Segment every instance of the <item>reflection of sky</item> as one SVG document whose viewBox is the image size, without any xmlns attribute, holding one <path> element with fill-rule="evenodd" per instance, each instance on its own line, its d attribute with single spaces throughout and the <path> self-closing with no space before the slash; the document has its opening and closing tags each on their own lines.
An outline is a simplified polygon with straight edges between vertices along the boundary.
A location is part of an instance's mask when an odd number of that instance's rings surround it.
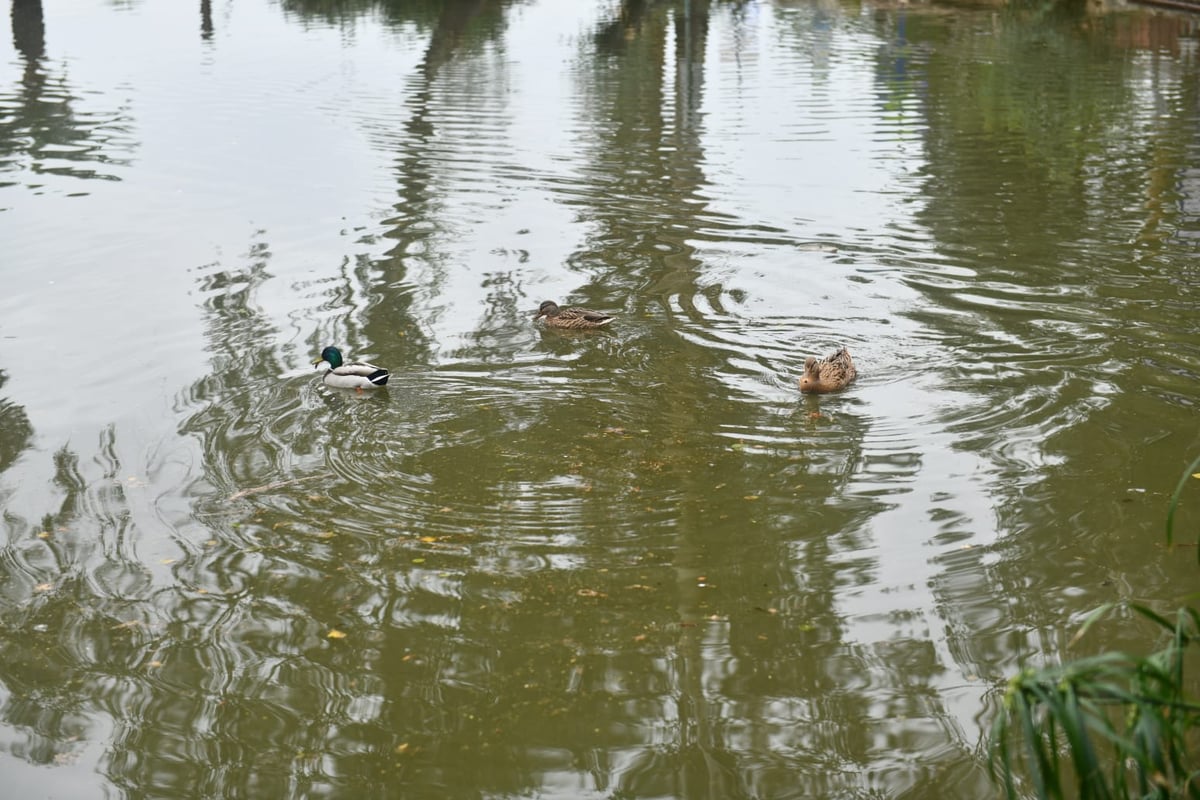
<svg viewBox="0 0 1200 800">
<path fill-rule="evenodd" d="M 793 30 L 764 18 L 760 23 L 774 30 L 755 35 L 750 52 L 716 54 L 709 61 L 709 79 L 705 98 L 707 175 L 714 183 L 714 208 L 802 237 L 861 235 L 868 229 L 881 230 L 898 215 L 887 199 L 896 189 L 897 174 L 920 164 L 920 151 L 905 153 L 880 133 L 872 64 L 876 46 L 865 37 L 840 36 L 836 31 L 808 29 L 795 22 Z M 724 43 L 717 39 L 712 48 L 721 48 Z"/>
<path fill-rule="evenodd" d="M 837 607 L 845 617 L 847 641 L 866 643 L 926 642 L 940 652 L 938 664 L 956 663 L 947 651 L 936 591 L 946 566 L 937 562 L 940 552 L 986 541 L 995 528 L 987 482 L 965 477 L 987 471 L 977 454 L 959 449 L 955 436 L 928 424 L 937 408 L 968 401 L 922 379 L 903 380 L 904 362 L 930 356 L 913 344 L 933 337 L 904 315 L 923 298 L 904 282 L 901 272 L 880 262 L 884 252 L 921 259 L 928 236 L 913 223 L 925 157 L 922 119 L 916 112 L 883 108 L 876 62 L 884 46 L 867 31 L 846 32 L 849 21 L 807 21 L 816 9 L 756 7 L 761 11 L 741 30 L 719 29 L 711 44 L 704 107 L 705 194 L 711 210 L 779 233 L 758 236 L 796 242 L 832 242 L 844 251 L 833 258 L 758 243 L 741 248 L 718 242 L 704 247 L 709 263 L 753 262 L 753 269 L 732 270 L 731 284 L 748 290 L 754 313 L 768 319 L 799 316 L 834 342 L 849 342 L 862 362 L 889 373 L 863 383 L 855 391 L 864 425 L 861 459 L 845 495 L 880 504 L 868 523 L 864 549 L 850 548 L 841 558 L 865 567 L 863 583 L 838 592 Z M 979 687 L 963 687 L 960 674 L 951 672 L 944 687 L 950 704 L 964 706 L 964 725 L 978 707 Z M 965 583 L 977 585 L 980 572 L 968 564 Z M 900 619 L 886 609 L 906 609 Z M 881 592 L 889 598 L 881 610 Z"/>
<path fill-rule="evenodd" d="M 520 269 L 529 300 L 566 296 L 584 281 L 561 265 L 586 246 L 587 229 L 553 191 L 572 179 L 578 124 L 571 71 L 578 69 L 580 21 L 541 3 L 514 11 L 502 44 L 460 56 L 432 79 L 434 137 L 423 144 L 406 139 L 403 126 L 414 110 L 404 101 L 418 81 L 425 36 L 413 30 L 385 31 L 364 22 L 347 31 L 280 23 L 275 7 L 221 5 L 213 43 L 161 32 L 198 26 L 195 7 L 156 3 L 94 13 L 82 4 L 46 7 L 47 58 L 67 61 L 77 94 L 115 97 L 130 108 L 138 140 L 136 159 L 119 183 L 89 184 L 92 200 L 49 195 L 9 205 L 0 226 L 23 233 L 10 237 L 22 290 L 2 300 L 10 328 L 31 332 L 46 313 L 42 304 L 73 309 L 72 325 L 38 329 L 39 347 L 94 391 L 121 371 L 134 397 L 189 383 L 205 369 L 196 314 L 195 274 L 210 265 L 235 268 L 255 240 L 267 244 L 273 276 L 257 295 L 266 312 L 299 340 L 291 309 L 309 300 L 294 284 L 332 276 L 345 258 L 365 251 L 380 256 L 391 243 L 358 244 L 363 235 L 383 233 L 405 199 L 397 192 L 396 161 L 413 150 L 430 157 L 436 253 L 414 248 L 406 277 L 417 289 L 431 340 L 449 348 L 476 328 L 482 300 L 481 274 Z M 794 239 L 837 237 L 883 224 L 897 213 L 888 199 L 903 163 L 872 126 L 870 49 L 824 30 L 776 43 L 769 8 L 750 16 L 750 49 L 736 62 L 728 55 L 737 31 L 719 14 L 710 33 L 703 124 L 708 208 Z M 124 331 L 139 345 L 108 350 L 81 345 L 79 331 Z M 121 400 L 54 408 L 53 417 L 110 419 Z M 793 307 L 804 286 L 785 281 L 784 290 L 765 294 L 776 310 Z M 54 233 L 83 207 L 90 221 L 67 239 Z M 35 376 L 14 374 L 14 385 L 51 397 Z M 242 31 L 271 30 L 270 47 Z M 110 280 L 104 266 L 120 265 L 121 281 Z M 828 96 L 850 98 L 830 114 Z M 819 50 L 819 68 L 807 62 Z"/>
<path fill-rule="evenodd" d="M 430 122 L 435 133 L 419 143 L 399 137 L 412 108 L 398 103 L 381 118 L 374 109 L 362 123 L 371 128 L 372 141 L 402 157 L 419 158 L 431 177 L 427 192 L 434 197 L 431 217 L 439 232 L 431 235 L 434 245 L 412 251 L 407 276 L 428 315 L 423 321 L 434 344 L 450 351 L 478 328 L 487 290 L 481 286 L 484 275 L 520 271 L 531 283 L 525 290 L 558 298 L 581 284 L 561 267 L 583 243 L 583 231 L 574 226 L 574 214 L 554 197 L 554 187 L 570 183 L 576 164 L 570 73 L 579 48 L 573 38 L 582 34 L 578 20 L 542 4 L 517 10 L 505 32 L 503 43 L 457 56 L 432 76 Z M 416 92 L 420 77 L 410 76 L 403 87 Z M 527 302 L 532 312 L 542 295 Z M 409 197 L 397 196 L 391 202 L 404 202 Z M 393 170 L 386 177 L 399 180 Z"/>
<path fill-rule="evenodd" d="M 196 40 L 161 33 L 196 24 L 192 6 L 148 4 L 125 12 L 77 7 L 64 16 L 50 3 L 46 18 L 48 59 L 67 59 L 73 84 L 81 96 L 113 94 L 128 101 L 140 141 L 135 164 L 119 183 L 90 183 L 91 198 L 74 198 L 52 193 L 14 203 L 0 218 L 0 229 L 11 246 L 4 270 L 18 279 L 0 302 L 8 340 L 0 346 L 7 364 L 17 365 L 19 352 L 56 362 L 88 396 L 63 397 L 59 375 L 14 368 L 13 389 L 44 399 L 30 410 L 49 435 L 68 423 L 93 427 L 123 415 L 130 405 L 169 396 L 205 372 L 196 289 L 199 275 L 212 265 L 239 268 L 255 239 L 266 240 L 274 258 L 270 269 L 285 279 L 267 283 L 258 300 L 284 317 L 294 300 L 291 283 L 308 272 L 336 269 L 347 250 L 356 215 L 359 226 L 372 189 L 383 195 L 388 181 L 371 179 L 386 163 L 382 155 L 363 145 L 363 134 L 339 106 L 355 74 L 340 62 L 345 54 L 337 32 L 278 25 L 277 10 L 240 5 L 224 24 L 273 27 L 271 53 L 253 36 L 224 37 L 215 56 Z M 414 57 L 379 38 L 360 39 L 360 47 L 372 47 L 383 72 L 407 68 Z M 88 222 L 63 237 L 64 222 L 83 212 Z M 113 47 L 121 47 L 123 58 L 112 58 Z"/>
<path fill-rule="evenodd" d="M 111 380 L 113 369 L 123 373 L 129 395 L 139 397 L 191 382 L 205 370 L 196 309 L 196 276 L 210 265 L 237 267 L 254 241 L 265 241 L 271 253 L 269 271 L 279 279 L 264 284 L 257 299 L 279 324 L 290 330 L 291 308 L 310 299 L 295 294 L 295 282 L 334 276 L 345 258 L 364 250 L 380 256 L 389 244 L 361 245 L 361 236 L 383 233 L 398 201 L 395 161 L 412 142 L 396 141 L 412 111 L 404 102 L 417 77 L 426 36 L 414 31 L 386 31 L 362 22 L 348 35 L 334 29 L 281 25 L 275 7 L 242 4 L 218 9 L 214 44 L 161 34 L 196 24 L 192 6 L 146 4 L 120 13 L 80 6 L 64 16 L 47 7 L 48 58 L 69 57 L 78 92 L 114 94 L 128 100 L 140 139 L 135 165 L 120 184 L 90 185 L 89 225 L 66 239 L 55 234 L 64 218 L 78 212 L 82 198 L 45 197 L 17 204 L 0 219 L 0 230 L 18 231 L 8 270 L 18 270 L 23 288 L 1 300 L 10 330 L 38 330 L 39 347 L 94 391 Z M 431 164 L 439 206 L 453 213 L 433 215 L 453 234 L 438 242 L 438 256 L 454 269 L 437 269 L 438 288 L 422 299 L 434 341 L 449 342 L 472 331 L 478 320 L 460 307 L 479 308 L 481 272 L 511 269 L 518 250 L 552 274 L 579 243 L 570 237 L 538 236 L 540 230 L 569 230 L 570 216 L 545 194 L 545 184 L 569 172 L 567 62 L 576 52 L 569 36 L 580 32 L 576 19 L 530 8 L 528 25 L 513 25 L 510 46 L 523 57 L 504 68 L 505 54 L 482 53 L 434 78 L 435 107 L 459 101 L 454 83 L 465 78 L 481 87 L 469 103 L 486 102 L 496 118 L 483 123 L 471 105 L 435 114 L 439 135 L 430 150 L 445 162 Z M 54 418 L 110 420 L 125 399 L 109 403 L 83 402 L 52 410 Z M 140 342 L 111 352 L 83 347 L 79 331 L 114 331 L 115 338 Z M 46 304 L 74 309 L 72 326 L 40 327 Z M 49 398 L 53 380 L 14 374 L 14 384 Z M 494 101 L 487 81 L 511 68 L 511 91 Z M 480 135 L 450 149 L 456 126 L 478 126 Z M 414 257 L 409 278 L 420 285 L 431 281 Z M 240 30 L 270 30 L 270 48 Z M 457 162 L 487 157 L 488 162 L 466 173 Z M 122 280 L 113 282 L 99 265 L 120 266 Z M 557 25 L 548 45 L 538 26 Z M 112 47 L 122 47 L 123 58 L 111 58 Z"/>
<path fill-rule="evenodd" d="M 51 444 L 91 433 L 114 421 L 151 447 L 179 392 L 210 371 L 200 307 L 206 275 L 239 271 L 260 257 L 270 278 L 256 287 L 253 302 L 280 333 L 296 375 L 306 369 L 310 334 L 332 312 L 315 309 L 323 282 L 338 278 L 358 256 L 402 255 L 406 288 L 437 358 L 446 359 L 478 329 L 491 275 L 509 273 L 529 308 L 542 298 L 569 299 L 589 278 L 572 257 L 588 251 L 592 223 L 581 221 L 573 197 L 596 121 L 582 88 L 594 82 L 585 25 L 552 4 L 525 5 L 511 12 L 502 39 L 458 54 L 427 78 L 420 69 L 428 34 L 411 28 L 384 30 L 363 20 L 341 29 L 281 22 L 277 7 L 232 3 L 217 7 L 213 41 L 162 32 L 199 29 L 192 5 L 144 4 L 118 11 L 81 4 L 46 7 L 47 59 L 68 64 L 73 87 L 81 97 L 112 98 L 129 109 L 138 141 L 135 159 L 118 182 L 92 182 L 88 198 L 57 192 L 1 203 L 0 232 L 11 245 L 4 270 L 17 280 L 0 302 L 0 362 L 12 369 L 11 391 L 26 402 L 34 429 Z M 708 34 L 699 134 L 702 152 L 699 221 L 719 220 L 698 245 L 714 279 L 746 294 L 755 314 L 782 318 L 812 307 L 811 284 L 822 284 L 824 305 L 865 320 L 891 317 L 894 336 L 914 292 L 882 275 L 860 284 L 845 281 L 845 274 L 873 265 L 795 248 L 808 241 L 880 244 L 889 225 L 907 230 L 909 209 L 898 202 L 905 176 L 917 171 L 919 148 L 902 148 L 876 117 L 874 43 L 868 34 L 846 35 L 827 19 L 817 26 L 805 10 L 757 6 L 742 20 L 717 13 Z M 405 127 L 417 112 L 413 95 L 428 90 L 426 137 Z M 674 45 L 666 53 L 667 104 L 676 103 Z M 408 191 L 410 160 L 419 160 L 429 184 Z M 24 355 L 55 363 L 54 372 L 19 368 Z M 720 376 L 751 397 L 762 390 L 735 375 Z M 63 222 L 83 213 L 88 221 L 62 236 Z M 790 338 L 789 350 L 810 344 Z M 73 376 L 66 392 L 60 374 Z"/>
</svg>

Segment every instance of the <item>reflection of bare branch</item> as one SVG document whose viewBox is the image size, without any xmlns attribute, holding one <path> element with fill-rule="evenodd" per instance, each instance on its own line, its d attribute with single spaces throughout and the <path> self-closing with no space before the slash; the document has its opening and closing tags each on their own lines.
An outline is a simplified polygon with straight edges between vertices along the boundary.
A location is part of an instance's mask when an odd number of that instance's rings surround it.
<svg viewBox="0 0 1200 800">
<path fill-rule="evenodd" d="M 319 473 L 321 474 L 312 475 L 294 479 L 278 481 L 255 487 L 241 490 L 229 495 L 228 500 L 236 500 L 251 495 L 272 490 L 286 486 L 305 482 L 319 478 L 324 478 L 329 477 L 330 473 Z"/>
</svg>

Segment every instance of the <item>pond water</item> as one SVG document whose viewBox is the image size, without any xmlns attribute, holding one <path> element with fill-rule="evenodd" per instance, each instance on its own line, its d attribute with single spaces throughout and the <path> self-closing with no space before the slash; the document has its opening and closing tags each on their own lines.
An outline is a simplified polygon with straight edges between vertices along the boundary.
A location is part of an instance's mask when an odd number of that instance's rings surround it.
<svg viewBox="0 0 1200 800">
<path fill-rule="evenodd" d="M 1153 634 L 1131 620 L 1069 647 L 1082 616 L 1101 602 L 1133 598 L 1170 609 L 1195 585 L 1194 552 L 1162 548 L 1167 497 L 1200 444 L 1200 87 L 1193 20 L 1129 10 L 1094 14 L 852 2 L 488 2 L 54 0 L 12 0 L 12 36 L 0 41 L 0 763 L 12 797 L 794 798 L 998 797 L 986 774 L 985 736 L 1005 679 L 1019 669 L 1111 647 L 1149 648 Z M 392 370 L 386 390 L 360 394 L 323 387 L 311 362 L 327 343 Z M 802 397 L 796 383 L 806 357 L 848 346 L 861 375 L 845 393 Z M 609 331 L 564 334 L 532 323 L 545 298 L 617 314 Z"/>
</svg>

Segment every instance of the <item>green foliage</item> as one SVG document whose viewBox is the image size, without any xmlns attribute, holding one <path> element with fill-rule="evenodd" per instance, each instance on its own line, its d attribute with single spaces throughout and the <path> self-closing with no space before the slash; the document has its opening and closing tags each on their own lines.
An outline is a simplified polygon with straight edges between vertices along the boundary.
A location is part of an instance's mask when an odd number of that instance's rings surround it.
<svg viewBox="0 0 1200 800">
<path fill-rule="evenodd" d="M 1170 500 L 1166 525 L 1166 536 L 1168 545 L 1174 544 L 1174 519 L 1181 498 L 1189 479 L 1194 477 L 1200 467 L 1200 455 L 1184 471 Z M 1200 546 L 1197 551 L 1200 561 Z"/>
<path fill-rule="evenodd" d="M 1200 759 L 1195 747 L 1200 728 L 1200 705 L 1186 697 L 1185 660 L 1200 642 L 1200 613 L 1191 607 L 1180 608 L 1173 621 L 1140 604 L 1105 605 L 1089 615 L 1076 639 L 1116 608 L 1128 609 L 1163 629 L 1170 639 L 1164 648 L 1143 658 L 1111 652 L 1048 668 L 1024 670 L 1009 681 L 1001 710 L 993 726 L 991 738 L 991 771 L 1009 799 L 1021 796 L 1015 779 L 1020 769 L 1028 773 L 1034 797 L 1052 799 L 1074 797 L 1089 800 L 1132 798 L 1200 798 Z M 1175 513 L 1186 484 L 1200 465 L 1200 457 L 1187 468 L 1171 499 L 1167 523 L 1167 541 L 1172 541 Z"/>
</svg>

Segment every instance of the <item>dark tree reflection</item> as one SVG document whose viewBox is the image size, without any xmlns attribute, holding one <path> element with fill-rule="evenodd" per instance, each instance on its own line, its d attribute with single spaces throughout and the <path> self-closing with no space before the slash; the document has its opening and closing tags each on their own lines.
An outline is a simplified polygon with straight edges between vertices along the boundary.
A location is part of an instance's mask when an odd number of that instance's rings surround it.
<svg viewBox="0 0 1200 800">
<path fill-rule="evenodd" d="M 27 69 L 41 61 L 45 54 L 45 32 L 41 0 L 12 0 L 11 16 L 14 45 L 23 58 Z"/>
<path fill-rule="evenodd" d="M 214 32 L 214 27 L 212 13 L 212 0 L 201 0 L 200 6 L 201 24 L 201 39 L 207 42 L 212 40 Z"/>
<path fill-rule="evenodd" d="M 6 398 L 0 397 L 0 473 L 9 468 L 29 445 L 32 435 L 32 426 L 23 407 Z M 0 369 L 0 389 L 8 380 L 8 375 Z"/>
<path fill-rule="evenodd" d="M 67 82 L 64 71 L 46 56 L 46 34 L 41 0 L 12 0 L 11 19 L 14 45 L 22 57 L 23 69 L 19 87 L 11 99 L 7 97 L 8 90 L 0 88 L 0 98 L 6 100 L 6 113 L 0 116 L 0 185 L 17 182 L 19 174 L 61 175 L 92 180 L 119 180 L 118 172 L 114 168 L 128 163 L 127 153 L 134 145 L 131 139 L 132 125 L 126 109 L 102 112 L 80 110 L 78 97 Z M 30 183 L 39 184 L 45 179 L 31 178 Z"/>
</svg>

